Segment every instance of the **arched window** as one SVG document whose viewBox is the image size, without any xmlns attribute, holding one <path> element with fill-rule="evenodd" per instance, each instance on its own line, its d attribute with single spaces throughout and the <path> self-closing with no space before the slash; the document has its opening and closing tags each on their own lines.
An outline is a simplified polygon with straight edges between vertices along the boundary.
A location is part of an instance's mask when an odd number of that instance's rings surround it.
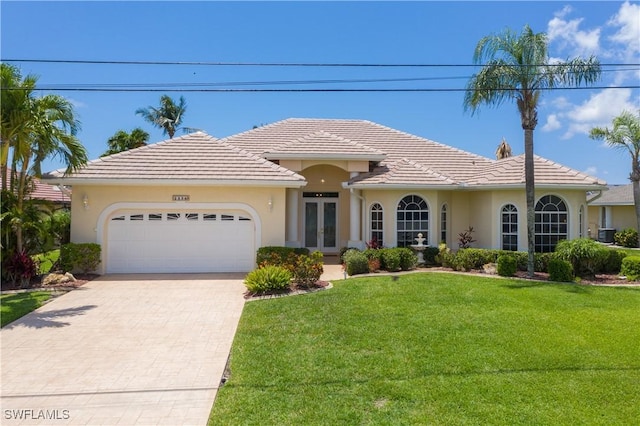
<svg viewBox="0 0 640 426">
<path fill-rule="evenodd" d="M 443 204 L 441 208 L 440 217 L 440 231 L 441 233 L 440 238 L 440 242 L 442 243 L 446 243 L 447 241 L 447 205 Z"/>
<path fill-rule="evenodd" d="M 503 250 L 518 251 L 518 212 L 516 207 L 511 204 L 506 204 L 501 211 L 501 236 L 502 241 L 501 245 Z"/>
<path fill-rule="evenodd" d="M 428 206 L 424 199 L 416 195 L 410 195 L 403 198 L 399 203 L 397 207 L 397 247 L 407 247 L 412 244 L 416 243 L 415 238 L 417 238 L 418 233 L 422 233 L 428 244 L 429 238 L 428 232 L 429 226 L 429 211 Z"/>
<path fill-rule="evenodd" d="M 557 196 L 551 195 L 544 195 L 537 203 L 535 207 L 535 252 L 553 252 L 557 243 L 561 240 L 567 239 L 568 219 L 567 208 L 565 202 Z"/>
<path fill-rule="evenodd" d="M 383 246 L 384 239 L 383 226 L 383 210 L 382 206 L 378 203 L 373 203 L 370 208 L 370 244 L 372 247 L 375 243 L 379 247 Z"/>
</svg>

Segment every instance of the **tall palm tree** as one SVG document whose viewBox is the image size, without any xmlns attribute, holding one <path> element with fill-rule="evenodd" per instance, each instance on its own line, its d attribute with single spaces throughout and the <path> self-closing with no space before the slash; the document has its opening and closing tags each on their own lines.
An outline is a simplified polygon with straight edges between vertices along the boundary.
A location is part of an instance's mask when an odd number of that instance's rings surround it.
<svg viewBox="0 0 640 426">
<path fill-rule="evenodd" d="M 184 114 L 186 110 L 186 103 L 184 97 L 181 96 L 177 105 L 172 98 L 167 95 L 162 95 L 160 99 L 160 106 L 157 108 L 150 106 L 146 108 L 139 108 L 136 112 L 137 115 L 141 115 L 146 121 L 163 130 L 163 134 L 167 135 L 168 134 L 171 139 L 182 124 Z"/>
<path fill-rule="evenodd" d="M 464 101 L 465 110 L 471 110 L 472 114 L 476 112 L 480 105 L 497 106 L 508 100 L 515 100 L 520 114 L 521 124 L 524 131 L 525 159 L 525 186 L 527 211 L 528 276 L 534 275 L 535 228 L 535 198 L 533 133 L 538 121 L 537 109 L 540 97 L 543 91 L 553 88 L 595 83 L 600 77 L 601 71 L 599 60 L 592 56 L 586 59 L 576 58 L 561 62 L 551 62 L 548 53 L 548 40 L 545 33 L 534 33 L 527 24 L 519 35 L 508 28 L 501 33 L 483 37 L 477 44 L 473 58 L 475 64 L 482 65 L 482 69 L 471 77 L 467 85 Z"/>
<path fill-rule="evenodd" d="M 613 125 L 613 129 L 596 127 L 590 130 L 590 138 L 598 140 L 605 140 L 608 145 L 615 148 L 628 151 L 631 156 L 632 163 L 630 176 L 629 177 L 632 183 L 637 226 L 640 231 L 640 109 L 636 115 L 628 111 L 624 111 L 612 121 Z"/>
<path fill-rule="evenodd" d="M 111 155 L 132 149 L 133 149 L 147 145 L 150 136 L 147 132 L 140 128 L 135 128 L 129 133 L 123 130 L 118 130 L 108 141 L 108 150 L 101 156 L 106 156 Z"/>
<path fill-rule="evenodd" d="M 3 89 L 2 94 L 2 145 L 1 166 L 6 177 L 7 165 L 11 165 L 12 176 L 6 189 L 16 195 L 15 213 L 19 216 L 24 210 L 24 204 L 30 188 L 29 183 L 30 175 L 41 176 L 41 164 L 45 159 L 60 156 L 67 167 L 67 173 L 76 169 L 88 162 L 86 150 L 75 136 L 79 128 L 79 123 L 75 116 L 72 104 L 66 99 L 58 95 L 48 95 L 38 98 L 34 96 L 36 78 L 28 75 L 23 81 L 17 68 L 2 64 Z M 18 220 L 14 225 L 17 251 L 22 251 L 23 245 L 22 231 L 25 224 Z M 5 77 L 8 84 L 9 89 L 5 89 L 4 84 Z"/>
</svg>

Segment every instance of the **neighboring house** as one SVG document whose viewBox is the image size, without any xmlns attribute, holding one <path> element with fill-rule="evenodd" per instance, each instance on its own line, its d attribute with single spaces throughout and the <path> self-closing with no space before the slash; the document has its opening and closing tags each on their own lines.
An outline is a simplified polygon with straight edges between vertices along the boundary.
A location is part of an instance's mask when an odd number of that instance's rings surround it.
<svg viewBox="0 0 640 426">
<path fill-rule="evenodd" d="M 593 200 L 588 203 L 589 227 L 591 233 L 590 237 L 599 239 L 604 242 L 613 242 L 611 241 L 613 231 L 620 231 L 629 228 L 637 229 L 637 222 L 636 218 L 632 184 L 626 185 L 615 185 L 609 186 L 607 190 L 601 193 L 591 194 L 589 198 Z M 609 230 L 602 233 L 601 230 Z"/>
<path fill-rule="evenodd" d="M 412 245 L 420 232 L 431 246 L 444 242 L 457 249 L 457 235 L 472 225 L 477 247 L 526 250 L 526 205 L 524 187 L 524 156 L 493 160 L 364 120 L 288 119 L 219 140 L 199 132 L 96 160 L 65 178 L 61 170 L 50 173 L 48 181 L 73 186 L 71 239 L 75 242 L 96 242 L 102 245 L 101 272 L 180 272 L 247 271 L 255 267 L 255 251 L 262 246 L 296 246 L 335 255 L 344 246 L 362 247 L 373 239 L 387 247 Z M 540 157 L 535 157 L 536 189 L 536 249 L 550 252 L 559 240 L 587 236 L 586 192 L 605 188 L 605 182 Z"/>
<path fill-rule="evenodd" d="M 71 191 L 69 188 L 65 188 L 58 185 L 51 185 L 43 182 L 39 179 L 33 176 L 29 178 L 31 187 L 28 196 L 29 199 L 36 199 L 49 201 L 55 210 L 64 209 L 70 209 L 71 199 Z M 11 172 L 9 169 L 8 174 Z"/>
</svg>

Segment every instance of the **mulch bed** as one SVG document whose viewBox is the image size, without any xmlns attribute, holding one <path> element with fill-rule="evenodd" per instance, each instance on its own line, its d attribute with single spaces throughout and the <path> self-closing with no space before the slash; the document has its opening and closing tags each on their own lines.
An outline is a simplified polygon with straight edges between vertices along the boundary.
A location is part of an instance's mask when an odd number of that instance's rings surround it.
<svg viewBox="0 0 640 426">
<path fill-rule="evenodd" d="M 313 287 L 307 288 L 300 288 L 294 285 L 293 285 L 288 289 L 285 290 L 268 292 L 256 294 L 248 291 L 244 293 L 244 298 L 247 300 L 255 300 L 280 297 L 299 294 L 303 294 L 310 293 L 326 289 L 330 287 L 331 283 L 326 281 L 317 281 Z"/>
<path fill-rule="evenodd" d="M 1 291 L 25 290 L 29 291 L 40 290 L 72 290 L 81 286 L 98 277 L 100 275 L 94 274 L 79 274 L 74 276 L 77 281 L 72 281 L 47 285 L 46 286 L 42 284 L 44 276 L 37 276 L 32 279 L 28 286 L 22 286 L 18 283 L 16 284 L 2 281 L 1 286 Z"/>
</svg>

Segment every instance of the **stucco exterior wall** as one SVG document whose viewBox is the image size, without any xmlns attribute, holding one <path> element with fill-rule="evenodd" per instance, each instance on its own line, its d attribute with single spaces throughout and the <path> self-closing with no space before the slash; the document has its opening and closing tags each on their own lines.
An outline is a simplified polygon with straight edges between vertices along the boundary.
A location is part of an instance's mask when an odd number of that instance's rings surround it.
<svg viewBox="0 0 640 426">
<path fill-rule="evenodd" d="M 179 187 L 149 186 L 131 187 L 109 186 L 83 186 L 77 185 L 73 187 L 72 202 L 71 241 L 77 243 L 106 241 L 107 226 L 100 226 L 99 220 L 101 213 L 116 203 L 149 203 L 150 208 L 159 203 L 169 203 L 176 208 L 184 208 L 197 203 L 231 203 L 248 206 L 256 212 L 258 217 L 254 219 L 261 225 L 259 246 L 284 245 L 285 229 L 285 188 L 237 187 Z M 172 195 L 189 195 L 190 200 L 185 202 L 172 202 Z M 88 206 L 85 210 L 83 202 L 85 195 L 88 200 Z M 101 227 L 102 234 L 100 237 L 96 234 Z M 101 250 L 106 253 L 106 246 Z M 270 199 L 272 208 L 268 207 Z"/>
<path fill-rule="evenodd" d="M 608 206 L 611 217 L 611 227 L 618 231 L 630 228 L 637 229 L 637 224 L 634 206 Z M 597 239 L 599 229 L 605 227 L 603 225 L 602 210 L 605 206 L 589 206 L 588 210 L 589 214 L 589 229 L 591 229 L 591 237 Z"/>
</svg>

